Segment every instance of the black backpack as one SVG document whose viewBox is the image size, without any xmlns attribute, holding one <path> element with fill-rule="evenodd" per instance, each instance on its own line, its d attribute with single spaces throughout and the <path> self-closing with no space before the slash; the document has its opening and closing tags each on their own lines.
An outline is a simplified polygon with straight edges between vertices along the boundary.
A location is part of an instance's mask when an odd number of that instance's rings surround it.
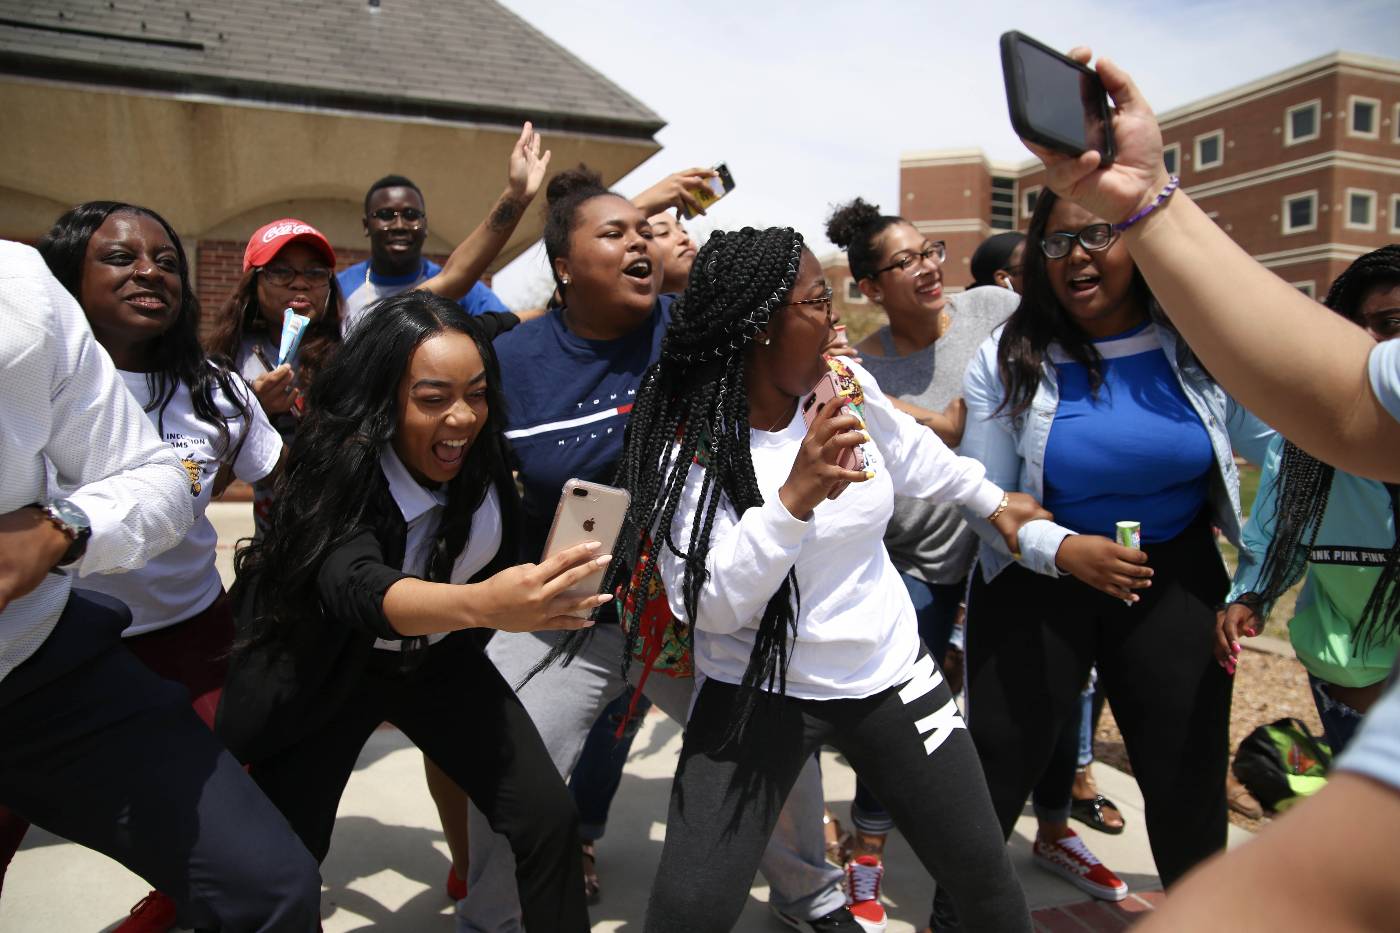
<svg viewBox="0 0 1400 933">
<path fill-rule="evenodd" d="M 1317 792 L 1326 784 L 1326 773 L 1331 766 L 1332 754 L 1328 744 L 1312 735 L 1305 724 L 1295 718 L 1284 718 L 1255 729 L 1240 743 L 1232 767 L 1235 777 L 1268 809 L 1281 812 L 1300 800 Z"/>
</svg>

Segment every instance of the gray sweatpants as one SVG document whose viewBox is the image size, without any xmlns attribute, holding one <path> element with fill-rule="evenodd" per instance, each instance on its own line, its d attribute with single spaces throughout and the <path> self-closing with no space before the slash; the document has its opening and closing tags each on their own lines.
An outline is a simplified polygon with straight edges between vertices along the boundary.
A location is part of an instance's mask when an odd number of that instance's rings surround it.
<svg viewBox="0 0 1400 933">
<path fill-rule="evenodd" d="M 585 738 L 603 708 L 624 689 L 618 665 L 623 651 L 622 634 L 616 625 L 598 625 L 587 648 L 568 666 L 554 665 L 531 680 L 519 693 L 561 775 L 567 777 L 581 754 Z M 844 872 L 825 861 L 822 785 L 816 757 L 810 755 L 786 802 L 758 866 L 771 887 L 770 901 L 778 908 L 803 920 L 824 916 L 846 903 L 840 885 Z M 473 806 L 471 814 L 468 896 L 457 912 L 459 929 L 478 933 L 513 933 L 522 929 L 514 876 L 514 858 L 507 839 L 493 832 L 484 817 Z M 510 684 L 517 684 L 551 646 L 558 633 L 536 634 L 496 633 L 487 653 Z M 688 719 L 694 681 L 653 674 L 643 690 L 651 701 L 679 723 Z"/>
</svg>

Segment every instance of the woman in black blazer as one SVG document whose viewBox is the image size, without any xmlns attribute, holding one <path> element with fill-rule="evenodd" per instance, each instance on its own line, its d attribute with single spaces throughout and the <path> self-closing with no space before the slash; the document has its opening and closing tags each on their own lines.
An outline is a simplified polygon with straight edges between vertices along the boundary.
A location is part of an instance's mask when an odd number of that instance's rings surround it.
<svg viewBox="0 0 1400 933">
<path fill-rule="evenodd" d="M 418 290 L 385 300 L 364 322 L 312 386 L 306 419 L 294 441 L 277 495 L 270 535 L 239 550 L 233 596 L 238 616 L 238 638 L 218 718 L 218 732 L 319 860 L 327 853 L 339 800 L 362 746 L 381 721 L 392 722 L 468 794 L 513 846 L 525 924 L 530 930 L 587 931 L 574 806 L 527 713 L 484 653 L 482 632 L 577 628 L 590 624 L 567 613 L 594 608 L 610 596 L 568 599 L 559 594 L 609 560 L 595 545 L 582 545 L 538 565 L 511 566 L 518 504 L 499 425 L 498 373 L 490 342 L 496 319 L 471 317 L 450 301 Z"/>
</svg>

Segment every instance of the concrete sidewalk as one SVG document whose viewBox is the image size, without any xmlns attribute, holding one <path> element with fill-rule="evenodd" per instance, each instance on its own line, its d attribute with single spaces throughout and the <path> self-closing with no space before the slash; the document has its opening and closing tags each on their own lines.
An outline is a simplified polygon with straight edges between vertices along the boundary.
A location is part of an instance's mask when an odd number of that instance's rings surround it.
<svg viewBox="0 0 1400 933">
<path fill-rule="evenodd" d="M 389 931 L 453 931 L 451 908 L 442 888 L 449 864 L 445 842 L 423 778 L 422 757 L 399 732 L 386 727 L 375 734 L 363 752 L 342 801 L 330 855 L 323 867 L 325 933 L 378 929 Z M 0 900 L 0 929 L 9 933 L 79 933 L 109 929 L 149 890 L 145 883 L 105 857 L 34 830 L 10 868 Z M 660 854 L 670 783 L 680 745 L 679 727 L 656 712 L 642 726 L 614 806 L 607 836 L 599 844 L 602 899 L 591 911 L 595 932 L 640 930 L 651 876 Z M 1141 797 L 1131 777 L 1101 764 L 1094 769 L 1102 792 L 1120 805 L 1129 828 L 1116 838 L 1077 826 L 1089 847 L 1124 879 L 1135 894 L 1159 889 L 1144 829 Z M 1111 929 L 1118 911 L 1101 911 L 1073 886 L 1035 867 L 1029 858 L 1035 820 L 1023 815 L 1011 843 L 1012 857 L 1030 903 L 1043 929 Z M 891 918 L 889 933 L 913 933 L 926 924 L 933 884 L 897 832 L 888 844 L 883 895 Z M 855 775 L 830 751 L 823 753 L 823 778 L 829 806 L 846 823 Z M 767 887 L 759 877 L 737 930 L 746 933 L 774 933 L 785 928 L 766 909 Z M 248 505 L 216 503 L 212 509 L 224 543 L 252 531 Z M 231 549 L 221 546 L 220 570 L 230 569 Z M 1131 898 L 1124 919 L 1146 906 Z M 1231 826 L 1232 846 L 1249 835 Z"/>
</svg>

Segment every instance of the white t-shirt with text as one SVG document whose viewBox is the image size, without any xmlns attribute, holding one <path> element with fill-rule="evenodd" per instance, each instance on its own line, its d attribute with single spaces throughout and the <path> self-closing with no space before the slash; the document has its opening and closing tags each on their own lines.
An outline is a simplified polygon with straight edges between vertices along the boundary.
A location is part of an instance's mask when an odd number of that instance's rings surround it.
<svg viewBox="0 0 1400 933">
<path fill-rule="evenodd" d="M 143 567 L 129 573 L 85 578 L 80 586 L 118 599 L 130 608 L 134 621 L 122 634 L 127 637 L 166 628 L 192 617 L 208 607 L 221 591 L 222 583 L 215 565 L 217 534 L 206 514 L 218 470 L 229 462 L 237 478 L 250 483 L 268 476 L 276 468 L 283 447 L 280 435 L 273 429 L 245 382 L 235 373 L 229 379 L 251 413 L 251 420 L 232 416 L 228 422 L 228 445 L 221 444 L 216 425 L 195 415 L 189 388 L 181 384 L 162 413 L 159 406 L 146 415 L 184 465 L 196 521 L 183 542 L 152 559 Z M 152 396 L 147 374 L 118 370 L 118 374 L 142 408 L 147 408 Z M 217 409 L 231 417 L 237 408 L 222 392 L 215 390 L 214 399 Z"/>
</svg>

